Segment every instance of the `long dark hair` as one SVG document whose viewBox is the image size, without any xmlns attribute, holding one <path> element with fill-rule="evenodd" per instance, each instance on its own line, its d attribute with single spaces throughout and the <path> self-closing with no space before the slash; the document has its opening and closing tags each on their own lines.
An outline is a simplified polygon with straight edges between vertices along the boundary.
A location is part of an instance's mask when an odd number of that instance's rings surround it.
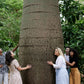
<svg viewBox="0 0 84 84">
<path fill-rule="evenodd" d="M 7 51 L 9 52 L 6 52 L 6 63 L 9 67 L 11 63 L 14 59 L 11 55 L 11 51 Z"/>
<path fill-rule="evenodd" d="M 70 55 L 71 50 L 74 54 L 73 53 L 73 58 L 77 59 L 78 60 L 79 59 L 79 55 L 77 51 L 78 50 L 76 50 L 72 48 L 70 48 L 69 55 L 71 60 L 72 57 Z"/>
</svg>

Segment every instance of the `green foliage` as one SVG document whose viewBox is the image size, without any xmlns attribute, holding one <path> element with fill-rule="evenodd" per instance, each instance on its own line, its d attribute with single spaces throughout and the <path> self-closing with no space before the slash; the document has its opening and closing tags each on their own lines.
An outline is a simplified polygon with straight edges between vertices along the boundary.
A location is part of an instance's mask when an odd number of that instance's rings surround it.
<svg viewBox="0 0 84 84">
<path fill-rule="evenodd" d="M 16 1 L 18 0 L 0 0 L 0 46 L 3 50 L 7 50 L 11 47 L 13 47 L 17 44 L 18 44 L 19 39 L 19 35 L 21 22 L 22 11 L 23 1 L 21 0 Z"/>
<path fill-rule="evenodd" d="M 83 54 L 84 52 L 83 48 L 84 50 L 84 41 L 83 43 L 84 39 L 84 5 L 80 4 L 78 1 L 70 0 L 59 0 L 61 1 L 60 6 L 60 13 L 62 14 L 61 21 L 63 32 L 64 38 L 64 42 L 65 46 L 69 46 L 75 48 L 79 51 L 80 54 Z"/>
</svg>

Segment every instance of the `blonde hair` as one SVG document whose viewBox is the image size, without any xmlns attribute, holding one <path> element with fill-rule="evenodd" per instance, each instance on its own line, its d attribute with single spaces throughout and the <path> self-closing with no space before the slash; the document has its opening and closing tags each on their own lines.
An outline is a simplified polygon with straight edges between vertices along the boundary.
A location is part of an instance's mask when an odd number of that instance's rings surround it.
<svg viewBox="0 0 84 84">
<path fill-rule="evenodd" d="M 57 47 L 56 49 L 58 50 L 59 54 L 65 58 L 65 57 L 61 49 L 62 48 Z"/>
</svg>

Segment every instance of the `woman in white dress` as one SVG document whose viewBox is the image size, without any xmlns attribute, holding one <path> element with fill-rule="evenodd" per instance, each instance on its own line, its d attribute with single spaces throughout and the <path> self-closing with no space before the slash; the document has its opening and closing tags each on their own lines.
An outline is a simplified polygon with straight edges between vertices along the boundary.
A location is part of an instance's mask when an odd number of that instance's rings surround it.
<svg viewBox="0 0 84 84">
<path fill-rule="evenodd" d="M 63 54 L 61 49 L 60 48 L 56 48 L 55 51 L 55 55 L 57 56 L 57 60 L 56 60 L 55 64 L 51 61 L 47 61 L 48 64 L 53 66 L 55 68 L 56 74 L 56 84 L 69 84 L 69 80 L 68 73 L 66 69 L 66 63 L 65 58 Z"/>
<path fill-rule="evenodd" d="M 8 51 L 6 54 L 6 62 L 9 67 L 10 73 L 9 80 L 9 84 L 23 84 L 22 81 L 22 79 L 19 71 L 24 70 L 30 69 L 31 67 L 31 65 L 27 65 L 26 67 L 20 67 L 20 66 L 17 60 L 15 59 L 14 58 L 14 53 L 12 51 Z"/>
</svg>

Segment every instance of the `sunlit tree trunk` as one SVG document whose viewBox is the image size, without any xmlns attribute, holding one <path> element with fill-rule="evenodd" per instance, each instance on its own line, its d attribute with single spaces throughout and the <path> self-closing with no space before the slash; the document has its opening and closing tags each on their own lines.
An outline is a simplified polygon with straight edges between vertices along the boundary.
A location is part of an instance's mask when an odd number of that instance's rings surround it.
<svg viewBox="0 0 84 84">
<path fill-rule="evenodd" d="M 20 31 L 19 52 L 19 56 L 21 65 L 24 66 L 27 64 L 32 64 L 32 69 L 28 70 L 22 72 L 23 84 L 55 84 L 55 72 L 53 68 L 47 64 L 47 60 L 52 60 L 53 62 L 55 61 L 54 50 L 57 47 L 59 47 L 63 49 L 64 44 L 63 40 L 62 29 L 61 31 L 60 17 L 58 4 L 58 0 L 24 0 L 23 10 L 23 14 L 21 27 Z"/>
</svg>

